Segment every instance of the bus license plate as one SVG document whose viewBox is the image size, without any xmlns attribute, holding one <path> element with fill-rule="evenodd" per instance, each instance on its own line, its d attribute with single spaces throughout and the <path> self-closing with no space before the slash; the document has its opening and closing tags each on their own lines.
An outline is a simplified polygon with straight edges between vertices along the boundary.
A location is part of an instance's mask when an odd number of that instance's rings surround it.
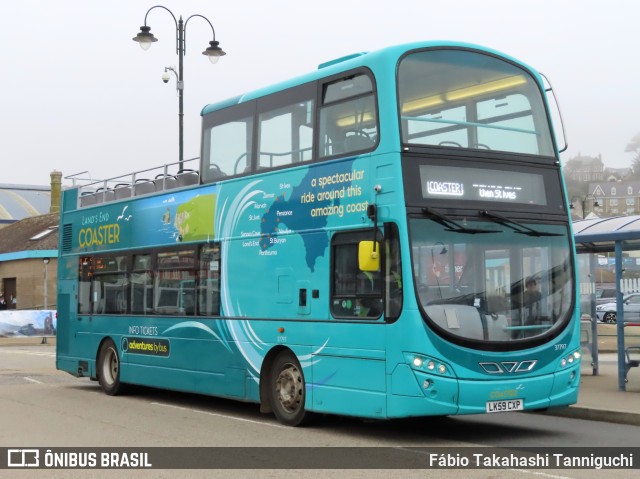
<svg viewBox="0 0 640 479">
<path fill-rule="evenodd" d="M 499 413 L 504 412 L 519 411 L 524 410 L 524 400 L 520 399 L 513 400 L 491 401 L 486 403 L 486 413 Z"/>
</svg>

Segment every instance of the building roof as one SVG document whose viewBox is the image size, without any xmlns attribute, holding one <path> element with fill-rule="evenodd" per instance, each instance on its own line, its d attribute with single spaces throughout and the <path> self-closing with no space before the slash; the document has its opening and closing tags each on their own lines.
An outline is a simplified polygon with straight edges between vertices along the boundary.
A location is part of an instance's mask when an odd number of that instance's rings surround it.
<svg viewBox="0 0 640 479">
<path fill-rule="evenodd" d="M 50 186 L 15 185 L 9 184 L 0 184 L 0 223 L 10 223 L 21 220 L 25 218 L 49 213 L 51 202 L 51 195 Z"/>
<path fill-rule="evenodd" d="M 635 180 L 633 181 L 621 181 L 612 182 L 608 181 L 602 182 L 590 182 L 588 188 L 589 194 L 598 197 L 619 197 L 623 198 L 629 196 L 640 196 L 640 181 Z"/>
<path fill-rule="evenodd" d="M 20 221 L 8 225 L 0 230 L 0 255 L 8 253 L 42 250 L 57 250 L 58 246 L 58 232 L 59 214 L 46 214 L 36 216 L 28 217 Z"/>
</svg>

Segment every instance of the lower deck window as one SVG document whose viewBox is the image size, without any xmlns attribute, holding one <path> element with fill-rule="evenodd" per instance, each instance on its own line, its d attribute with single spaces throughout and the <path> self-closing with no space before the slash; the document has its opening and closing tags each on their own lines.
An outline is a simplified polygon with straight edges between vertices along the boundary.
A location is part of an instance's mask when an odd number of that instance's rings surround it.
<svg viewBox="0 0 640 479">
<path fill-rule="evenodd" d="M 79 258 L 78 281 L 78 314 L 194 315 L 213 316 L 219 314 L 220 308 L 220 256 L 219 245 L 203 245 L 199 250 L 194 248 L 174 249 L 165 249 L 142 254 L 116 256 L 106 255 L 87 256 Z"/>
</svg>

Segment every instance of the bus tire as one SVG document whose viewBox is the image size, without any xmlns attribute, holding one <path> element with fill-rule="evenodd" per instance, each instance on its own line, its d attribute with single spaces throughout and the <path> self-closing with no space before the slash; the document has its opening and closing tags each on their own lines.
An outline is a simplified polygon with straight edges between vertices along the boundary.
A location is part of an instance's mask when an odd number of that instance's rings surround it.
<svg viewBox="0 0 640 479">
<path fill-rule="evenodd" d="M 293 354 L 289 351 L 282 351 L 275 359 L 272 365 L 270 373 L 269 390 L 269 398 L 272 409 L 278 421 L 285 425 L 292 426 L 301 426 L 309 420 L 310 415 L 305 409 L 305 403 L 306 395 L 304 374 L 299 362 Z"/>
<path fill-rule="evenodd" d="M 120 381 L 120 361 L 117 349 L 114 342 L 110 339 L 106 339 L 101 346 L 98 357 L 97 374 L 99 383 L 102 389 L 107 395 L 114 396 L 124 392 L 124 385 Z"/>
</svg>

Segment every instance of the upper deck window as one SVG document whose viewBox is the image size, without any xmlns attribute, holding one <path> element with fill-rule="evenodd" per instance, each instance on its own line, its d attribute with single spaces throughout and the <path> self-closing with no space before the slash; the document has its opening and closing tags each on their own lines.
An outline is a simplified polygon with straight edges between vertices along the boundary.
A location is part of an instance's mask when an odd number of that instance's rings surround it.
<svg viewBox="0 0 640 479">
<path fill-rule="evenodd" d="M 313 100 L 303 100 L 282 106 L 260 113 L 259 118 L 259 142 L 258 169 L 271 168 L 311 160 L 312 156 L 313 121 Z"/>
<path fill-rule="evenodd" d="M 401 60 L 398 71 L 398 92 L 403 144 L 424 145 L 492 150 L 547 156 L 555 156 L 548 121 L 540 89 L 528 72 L 513 64 L 489 55 L 470 51 L 448 49 L 422 51 L 410 54 Z"/>
<path fill-rule="evenodd" d="M 252 146 L 254 122 L 254 104 L 243 104 L 238 107 L 225 109 L 206 119 L 203 131 L 203 145 L 201 165 L 201 176 L 203 183 L 215 182 L 225 177 L 241 174 L 250 169 L 252 161 Z"/>
<path fill-rule="evenodd" d="M 353 153 L 373 149 L 377 142 L 378 124 L 373 82 L 369 76 L 362 74 L 357 74 L 324 85 L 322 96 L 322 104 L 320 112 L 320 157 L 328 157 Z"/>
</svg>

